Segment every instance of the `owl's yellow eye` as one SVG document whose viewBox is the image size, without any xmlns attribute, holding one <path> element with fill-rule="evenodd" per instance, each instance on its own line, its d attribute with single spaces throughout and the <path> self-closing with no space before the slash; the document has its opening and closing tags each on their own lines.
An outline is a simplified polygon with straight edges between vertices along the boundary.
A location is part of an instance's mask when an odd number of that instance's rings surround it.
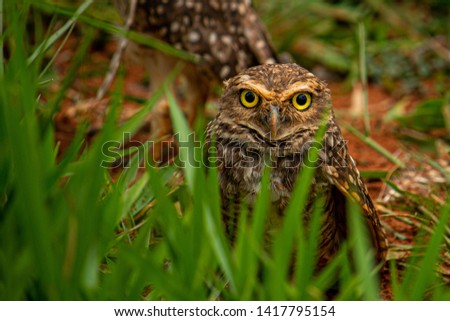
<svg viewBox="0 0 450 321">
<path fill-rule="evenodd" d="M 294 95 L 292 99 L 292 102 L 295 108 L 299 110 L 304 110 L 311 106 L 311 95 L 308 93 L 299 93 L 295 95 Z"/>
<path fill-rule="evenodd" d="M 243 90 L 240 95 L 240 101 L 243 106 L 247 108 L 252 108 L 254 107 L 258 104 L 259 100 L 259 96 L 257 95 L 253 92 L 249 90 Z"/>
</svg>

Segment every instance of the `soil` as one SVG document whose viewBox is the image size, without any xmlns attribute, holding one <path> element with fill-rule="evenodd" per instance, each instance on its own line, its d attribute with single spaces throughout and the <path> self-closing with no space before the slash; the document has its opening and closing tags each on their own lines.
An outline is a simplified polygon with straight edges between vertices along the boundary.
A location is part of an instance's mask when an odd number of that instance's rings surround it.
<svg viewBox="0 0 450 321">
<path fill-rule="evenodd" d="M 116 48 L 115 42 L 111 40 L 104 45 L 89 52 L 89 57 L 81 67 L 62 104 L 62 108 L 55 119 L 56 140 L 60 145 L 59 155 L 64 153 L 74 136 L 79 124 L 87 120 L 90 125 L 86 137 L 88 142 L 102 126 L 108 103 L 110 93 L 100 102 L 95 101 L 96 91 L 101 85 L 108 69 L 110 60 Z M 376 85 L 368 85 L 368 107 L 370 115 L 371 138 L 380 144 L 394 155 L 402 155 L 404 151 L 402 144 L 395 135 L 396 124 L 385 120 L 384 116 L 399 99 L 388 93 Z M 341 82 L 330 80 L 329 85 L 332 91 L 333 103 L 339 121 L 345 121 L 360 131 L 365 132 L 361 112 L 357 110 L 358 100 L 361 96 L 361 90 L 357 87 L 351 91 L 347 90 Z M 120 120 L 126 120 L 140 109 L 140 103 L 135 98 L 145 100 L 149 94 L 145 82 L 146 76 L 142 67 L 128 64 L 121 71 L 125 72 L 124 85 L 124 97 L 134 97 L 134 100 L 124 99 Z M 344 137 L 348 142 L 349 152 L 356 161 L 360 171 L 384 171 L 391 172 L 397 169 L 395 165 L 359 139 L 341 127 Z M 55 62 L 56 77 L 61 79 L 67 74 L 79 40 L 73 36 L 65 45 Z M 385 218 L 384 223 L 390 226 L 390 230 L 400 232 L 406 239 L 399 239 L 392 231 L 387 233 L 390 244 L 410 244 L 417 230 L 409 225 L 391 218 Z M 376 200 L 380 200 L 386 185 L 380 180 L 374 179 L 367 182 L 370 194 Z M 386 299 L 391 299 L 390 275 L 387 268 L 382 273 L 382 296 Z M 135 140 L 146 141 L 150 135 L 148 128 L 143 127 L 135 136 Z M 410 108 L 423 97 L 408 96 L 402 98 L 409 102 L 407 108 Z M 55 92 L 61 89 L 61 83 L 56 81 L 50 90 Z"/>
</svg>

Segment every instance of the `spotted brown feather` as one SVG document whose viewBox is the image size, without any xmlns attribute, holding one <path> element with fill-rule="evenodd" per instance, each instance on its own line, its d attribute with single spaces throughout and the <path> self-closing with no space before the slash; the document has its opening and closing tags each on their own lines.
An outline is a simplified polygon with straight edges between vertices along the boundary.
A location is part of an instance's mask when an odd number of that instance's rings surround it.
<svg viewBox="0 0 450 321">
<path fill-rule="evenodd" d="M 218 80 L 223 80 L 233 76 L 251 66 L 267 63 L 275 63 L 277 59 L 267 32 L 251 4 L 251 1 L 243 0 L 229 0 L 225 1 L 213 0 L 138 0 L 134 20 L 131 29 L 140 32 L 145 33 L 164 41 L 179 49 L 184 50 L 200 57 L 204 61 L 200 65 L 201 71 Z M 128 11 L 129 0 L 114 0 L 117 6 L 124 15 Z"/>
</svg>

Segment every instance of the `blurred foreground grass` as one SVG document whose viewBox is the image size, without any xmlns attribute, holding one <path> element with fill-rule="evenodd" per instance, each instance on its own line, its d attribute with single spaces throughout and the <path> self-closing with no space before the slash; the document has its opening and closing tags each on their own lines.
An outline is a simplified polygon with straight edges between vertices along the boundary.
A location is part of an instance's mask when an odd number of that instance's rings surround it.
<svg viewBox="0 0 450 321">
<path fill-rule="evenodd" d="M 58 19 L 52 20 L 51 29 L 61 31 L 56 34 L 47 30 L 39 5 L 33 6 L 23 3 L 3 2 L 2 64 L 0 70 L 0 219 L 0 300 L 136 300 L 140 299 L 167 300 L 316 300 L 325 299 L 328 288 L 334 288 L 337 300 L 379 299 L 378 278 L 356 208 L 350 208 L 350 241 L 333 262 L 320 273 L 314 273 L 315 253 L 318 238 L 320 210 L 315 211 L 309 228 L 305 229 L 298 217 L 298 210 L 304 207 L 309 184 L 297 184 L 292 202 L 271 249 L 263 248 L 261 240 L 268 208 L 268 176 L 262 181 L 262 190 L 250 219 L 243 210 L 235 249 L 231 250 L 226 242 L 220 219 L 219 191 L 215 168 L 206 175 L 203 167 L 192 166 L 187 161 L 194 149 L 181 153 L 179 164 L 185 164 L 184 168 L 168 167 L 157 169 L 150 166 L 139 170 L 139 153 L 132 158 L 117 179 L 113 179 L 109 170 L 101 165 L 105 159 L 103 145 L 108 142 L 121 140 L 123 132 L 136 132 L 148 111 L 156 102 L 164 87 L 146 102 L 142 110 L 126 122 L 118 124 L 117 118 L 121 108 L 123 79 L 118 79 L 103 128 L 89 145 L 84 144 L 85 127 L 81 126 L 67 151 L 59 159 L 53 121 L 80 65 L 88 56 L 90 47 L 96 36 L 96 19 L 84 14 L 92 1 L 84 1 L 76 13 L 72 13 L 73 22 L 80 14 L 87 23 L 83 27 L 83 41 L 75 55 L 70 70 L 60 81 L 62 85 L 55 95 L 46 89 L 54 80 L 46 77 L 58 52 L 57 44 L 72 30 L 73 23 L 61 24 Z M 391 264 L 393 298 L 403 300 L 450 300 L 448 282 L 438 270 L 449 250 L 448 237 L 449 207 L 447 201 L 433 211 L 435 220 L 422 229 L 410 250 L 414 255 L 401 266 L 401 278 L 397 279 L 398 270 L 394 259 Z M 169 98 L 175 130 L 187 139 L 190 132 L 175 102 Z M 292 280 L 289 271 L 292 252 L 296 253 L 298 268 Z M 304 170 L 300 182 L 310 182 L 313 169 Z"/>
</svg>

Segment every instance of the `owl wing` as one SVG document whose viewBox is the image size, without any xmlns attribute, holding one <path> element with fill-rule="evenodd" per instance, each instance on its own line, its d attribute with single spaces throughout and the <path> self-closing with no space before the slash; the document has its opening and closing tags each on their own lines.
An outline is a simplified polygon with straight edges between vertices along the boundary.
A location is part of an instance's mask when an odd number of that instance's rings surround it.
<svg viewBox="0 0 450 321">
<path fill-rule="evenodd" d="M 144 32 L 160 39 L 179 49 L 189 52 L 201 58 L 200 67 L 207 73 L 211 73 L 220 80 L 224 80 L 252 66 L 267 63 L 276 63 L 277 59 L 268 34 L 254 9 L 249 1 L 191 0 L 189 1 L 151 1 L 138 1 L 135 17 L 132 29 L 140 32 Z M 115 0 L 118 8 L 125 8 L 124 0 Z"/>
<path fill-rule="evenodd" d="M 337 200 L 342 199 L 342 195 L 351 200 L 359 204 L 363 212 L 367 227 L 370 231 L 377 260 L 380 262 L 385 260 L 388 249 L 387 240 L 376 210 L 368 192 L 367 188 L 362 179 L 353 159 L 349 154 L 344 140 L 339 129 L 334 123 L 327 131 L 324 138 L 325 146 L 322 157 L 325 162 L 323 169 L 324 173 L 328 180 L 335 188 L 331 188 L 331 198 Z M 331 202 L 331 204 L 338 205 L 342 207 L 345 206 L 345 202 Z M 345 209 L 331 209 L 334 211 L 345 212 Z"/>
</svg>

